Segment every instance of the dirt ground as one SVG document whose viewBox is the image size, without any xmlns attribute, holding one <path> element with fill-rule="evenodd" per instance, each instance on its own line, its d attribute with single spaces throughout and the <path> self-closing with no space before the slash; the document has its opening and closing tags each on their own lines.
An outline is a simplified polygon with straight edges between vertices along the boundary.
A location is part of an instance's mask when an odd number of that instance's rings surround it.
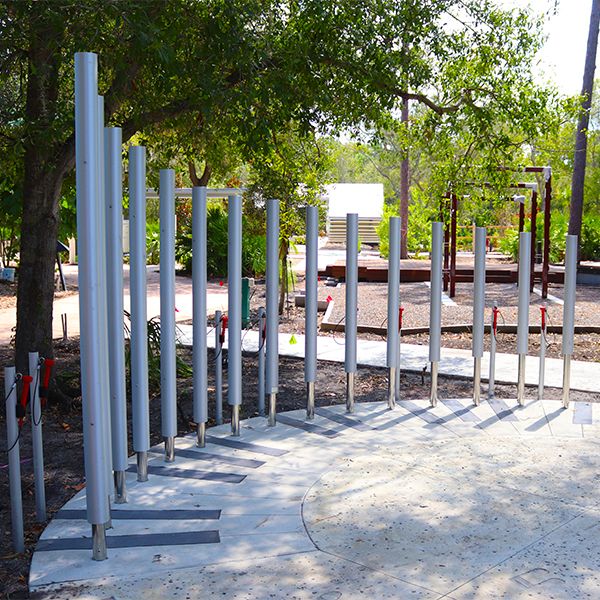
<svg viewBox="0 0 600 600">
<path fill-rule="evenodd" d="M 79 350 L 77 340 L 56 343 L 56 374 L 61 386 L 73 398 L 70 403 L 60 405 L 50 402 L 44 414 L 44 439 L 47 505 L 49 518 L 84 485 L 82 444 L 81 401 L 79 382 Z M 26 422 L 22 431 L 21 452 L 26 543 L 26 553 L 18 555 L 11 551 L 10 515 L 4 413 L 0 419 L 2 459 L 0 463 L 0 598 L 28 598 L 27 582 L 30 559 L 44 524 L 35 524 L 35 511 L 31 451 L 30 423 Z M 278 396 L 278 412 L 305 407 L 303 361 L 283 357 L 280 361 L 280 392 Z M 317 392 L 316 403 L 320 406 L 345 403 L 345 376 L 343 365 L 321 361 L 318 366 Z M 386 401 L 387 375 L 385 368 L 360 368 L 356 378 L 356 401 Z M 257 363 L 255 354 L 246 354 L 243 361 L 243 404 L 241 413 L 243 418 L 257 415 L 257 396 L 256 381 Z M 194 430 L 192 419 L 192 378 L 178 380 L 179 433 L 183 434 Z M 405 399 L 421 399 L 428 396 L 428 375 L 402 374 L 401 393 Z M 471 382 L 462 379 L 441 378 L 439 384 L 440 397 L 468 397 L 472 392 Z M 160 398 L 156 395 L 151 398 L 151 443 L 160 443 Z M 213 425 L 214 405 L 213 353 L 209 350 L 209 413 L 211 417 L 209 426 Z M 515 386 L 496 385 L 497 397 L 515 397 Z M 12 354 L 12 348 L 0 348 L 0 363 L 7 364 Z M 574 400 L 599 401 L 594 395 L 576 392 L 572 396 Z M 186 363 L 191 364 L 191 351 L 181 350 L 181 356 Z M 547 398 L 560 399 L 560 390 L 548 390 Z M 229 419 L 228 406 L 224 406 L 224 418 Z M 535 389 L 531 388 L 527 392 L 535 398 Z"/>
</svg>

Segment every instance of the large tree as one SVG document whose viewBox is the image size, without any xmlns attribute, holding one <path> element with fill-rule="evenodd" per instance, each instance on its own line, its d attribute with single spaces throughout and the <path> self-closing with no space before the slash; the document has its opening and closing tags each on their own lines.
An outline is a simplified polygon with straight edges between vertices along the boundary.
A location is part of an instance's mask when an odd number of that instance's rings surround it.
<svg viewBox="0 0 600 600">
<path fill-rule="evenodd" d="M 590 19 L 582 89 L 582 101 L 576 134 L 571 195 L 569 230 L 569 234 L 580 236 L 582 224 L 585 176 L 587 153 L 587 143 L 593 88 L 600 23 L 600 0 L 593 0 Z"/>
<path fill-rule="evenodd" d="M 177 132 L 192 125 L 198 141 L 206 132 L 226 137 L 245 156 L 272 155 L 275 138 L 293 121 L 302 135 L 384 124 L 386 117 L 408 99 L 428 108 L 431 120 L 443 128 L 471 128 L 481 138 L 494 127 L 498 117 L 514 111 L 516 121 L 524 121 L 545 102 L 531 84 L 531 59 L 539 43 L 536 26 L 523 11 L 501 11 L 490 0 L 339 0 L 335 2 L 245 0 L 57 0 L 44 2 L 0 0 L 0 83 L 12 85 L 11 119 L 0 123 L 2 135 L 13 139 L 10 158 L 19 162 L 23 200 L 16 346 L 17 364 L 23 368 L 29 349 L 52 355 L 51 336 L 54 250 L 59 220 L 59 202 L 66 179 L 74 165 L 73 104 L 73 56 L 76 51 L 94 51 L 100 54 L 100 91 L 105 97 L 105 122 L 122 127 L 125 141 L 133 134 L 168 124 Z"/>
</svg>

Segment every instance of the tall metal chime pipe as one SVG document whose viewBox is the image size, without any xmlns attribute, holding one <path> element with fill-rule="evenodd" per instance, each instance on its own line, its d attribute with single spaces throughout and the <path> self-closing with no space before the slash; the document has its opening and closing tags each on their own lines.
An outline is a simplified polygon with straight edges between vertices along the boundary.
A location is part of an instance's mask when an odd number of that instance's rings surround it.
<svg viewBox="0 0 600 600">
<path fill-rule="evenodd" d="M 438 366 L 440 358 L 441 334 L 442 275 L 443 228 L 443 224 L 435 221 L 432 225 L 431 275 L 430 318 L 430 328 L 429 358 L 431 365 L 431 379 L 430 402 L 432 407 L 436 407 L 438 400 Z"/>
<path fill-rule="evenodd" d="M 242 294 L 241 285 L 242 271 L 241 267 L 242 247 L 242 200 L 240 195 L 228 196 L 228 236 L 229 240 L 228 257 L 228 393 L 228 402 L 232 409 L 231 426 L 232 436 L 240 436 L 240 407 L 242 400 L 242 350 L 241 346 L 242 312 Z"/>
<path fill-rule="evenodd" d="M 276 399 L 278 391 L 278 350 L 279 338 L 278 331 L 279 319 L 278 306 L 279 284 L 279 199 L 267 199 L 267 245 L 266 287 L 267 340 L 266 345 L 266 392 L 269 396 L 268 411 L 268 425 L 273 427 L 276 423 Z"/>
<path fill-rule="evenodd" d="M 108 313 L 107 282 L 107 255 L 106 251 L 107 233 L 107 202 L 105 186 L 106 182 L 105 177 L 104 118 L 104 96 L 98 96 L 97 124 L 98 128 L 98 140 L 99 146 L 97 155 L 98 159 L 97 174 L 98 196 L 100 200 L 96 208 L 99 231 L 97 251 L 100 287 L 98 292 L 100 312 L 100 345 L 98 349 L 101 363 L 100 381 L 102 388 L 101 394 L 106 399 L 103 403 L 104 436 L 105 442 L 104 446 L 107 484 L 107 489 L 111 490 L 113 483 L 112 456 L 112 445 L 110 399 L 109 352 Z M 113 527 L 110 518 L 106 525 L 107 530 Z M 110 511 L 110 495 L 108 499 Z"/>
<path fill-rule="evenodd" d="M 315 399 L 316 364 L 317 360 L 318 294 L 318 206 L 306 206 L 306 258 L 305 281 L 305 381 L 307 388 L 307 419 L 314 420 Z"/>
<path fill-rule="evenodd" d="M 109 367 L 111 424 L 112 459 L 113 463 L 115 503 L 119 504 L 127 502 L 125 472 L 128 466 L 126 387 L 124 325 L 123 270 L 122 147 L 122 133 L 120 128 L 104 128 L 106 182 L 105 186 L 107 219 L 106 241 L 107 251 L 107 264 L 111 266 L 107 271 L 108 325 Z"/>
<path fill-rule="evenodd" d="M 490 330 L 490 350 L 489 367 L 488 390 L 488 399 L 494 398 L 495 390 L 495 367 L 497 326 L 498 309 L 496 300 L 495 302 L 494 300 L 492 310 L 492 318 Z"/>
<path fill-rule="evenodd" d="M 481 394 L 481 360 L 483 356 L 484 338 L 485 283 L 486 239 L 486 228 L 478 227 L 475 230 L 475 247 L 474 280 L 473 323 L 473 342 L 472 353 L 474 360 L 473 403 L 477 406 L 480 404 Z"/>
<path fill-rule="evenodd" d="M 528 349 L 529 325 L 530 283 L 530 270 L 531 236 L 530 232 L 520 232 L 519 238 L 518 307 L 517 338 L 518 370 L 517 402 L 521 406 L 525 405 L 525 375 L 526 357 Z"/>
<path fill-rule="evenodd" d="M 346 412 L 350 413 L 354 411 L 355 376 L 357 369 L 357 322 L 358 300 L 357 296 L 358 280 L 358 213 L 348 213 L 346 217 L 346 265 L 345 272 L 346 278 L 345 301 L 345 360 L 346 382 Z"/>
<path fill-rule="evenodd" d="M 101 284 L 98 254 L 100 230 L 98 226 L 98 205 L 101 200 L 99 196 L 98 175 L 99 130 L 98 126 L 97 57 L 94 53 L 75 53 L 75 109 L 77 224 L 79 247 L 78 257 L 79 271 L 80 344 L 83 415 L 84 453 L 86 484 L 87 518 L 92 526 L 92 556 L 95 561 L 107 559 L 105 527 L 110 518 L 108 498 L 105 425 L 103 414 L 108 398 L 102 395 L 101 370 L 103 366 L 100 354 L 101 342 L 100 295 Z"/>
<path fill-rule="evenodd" d="M 16 414 L 17 395 L 15 366 L 4 367 L 4 396 L 6 400 L 6 428 L 7 432 L 6 441 L 8 452 L 9 488 L 11 511 L 11 524 L 13 548 L 16 553 L 24 552 L 25 548 L 24 537 L 23 506 L 21 476 L 20 447 L 18 421 Z"/>
<path fill-rule="evenodd" d="M 215 374 L 215 420 L 217 425 L 221 425 L 223 422 L 223 378 L 222 339 L 222 329 L 223 319 L 221 311 L 216 310 L 215 313 Z"/>
<path fill-rule="evenodd" d="M 562 335 L 563 375 L 563 389 L 562 400 L 564 408 L 568 408 L 569 403 L 570 385 L 571 358 L 574 348 L 574 329 L 575 311 L 577 270 L 578 238 L 576 235 L 567 235 L 566 240 L 564 295 Z"/>
<path fill-rule="evenodd" d="M 33 460 L 36 512 L 36 520 L 39 522 L 45 522 L 46 518 L 46 511 L 43 446 L 42 417 L 42 412 L 39 391 L 41 371 L 39 361 L 39 356 L 37 352 L 30 352 L 28 355 L 28 372 L 32 378 L 32 382 L 29 389 L 31 418 L 31 428 Z"/>
<path fill-rule="evenodd" d="M 265 397 L 266 393 L 265 370 L 265 353 L 266 331 L 266 312 L 264 307 L 259 307 L 258 312 L 259 344 L 257 364 L 258 370 L 258 411 L 260 416 L 265 416 Z"/>
<path fill-rule="evenodd" d="M 171 462 L 175 461 L 175 438 L 177 434 L 176 377 L 176 336 L 175 313 L 175 174 L 173 169 L 161 169 L 159 187 L 160 207 L 160 329 L 161 399 L 161 430 L 165 445 L 165 462 Z"/>
<path fill-rule="evenodd" d="M 389 217 L 389 252 L 388 275 L 387 334 L 387 352 L 386 363 L 389 370 L 388 397 L 388 409 L 394 409 L 396 402 L 396 379 L 400 377 L 397 369 L 398 363 L 399 341 L 399 296 L 400 250 L 401 221 L 399 217 Z"/>
<path fill-rule="evenodd" d="M 207 346 L 207 187 L 193 187 L 192 192 L 192 266 L 193 302 L 193 410 L 197 431 L 196 446 L 205 448 L 206 425 L 208 418 L 208 402 L 207 387 L 208 369 Z M 216 328 L 219 335 L 219 324 Z"/>
<path fill-rule="evenodd" d="M 543 400 L 544 393 L 545 373 L 545 364 L 547 344 L 547 307 L 543 304 L 540 308 L 541 315 L 540 336 L 539 370 L 538 385 L 538 400 Z"/>
<path fill-rule="evenodd" d="M 148 376 L 147 323 L 146 242 L 146 161 L 145 146 L 131 146 L 129 152 L 129 187 L 130 205 L 129 209 L 130 231 L 130 268 L 131 332 L 130 346 L 131 350 L 131 380 L 133 448 L 137 456 L 137 479 L 141 482 L 149 480 L 147 471 L 149 443 L 149 399 Z"/>
</svg>

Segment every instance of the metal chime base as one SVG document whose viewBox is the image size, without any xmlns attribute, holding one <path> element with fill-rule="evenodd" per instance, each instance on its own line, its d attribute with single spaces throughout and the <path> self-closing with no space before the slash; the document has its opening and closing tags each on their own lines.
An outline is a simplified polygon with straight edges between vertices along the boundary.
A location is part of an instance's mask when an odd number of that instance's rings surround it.
<svg viewBox="0 0 600 600">
<path fill-rule="evenodd" d="M 307 382 L 307 412 L 306 416 L 307 420 L 313 420 L 315 413 L 315 382 Z"/>
</svg>

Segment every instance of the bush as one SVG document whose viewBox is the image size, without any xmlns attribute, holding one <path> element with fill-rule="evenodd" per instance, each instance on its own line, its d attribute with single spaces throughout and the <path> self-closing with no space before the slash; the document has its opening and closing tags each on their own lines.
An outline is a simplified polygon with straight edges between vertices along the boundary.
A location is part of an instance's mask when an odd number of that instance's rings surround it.
<svg viewBox="0 0 600 600">
<path fill-rule="evenodd" d="M 408 252 L 413 253 L 417 259 L 420 253 L 429 253 L 431 244 L 431 223 L 434 219 L 436 214 L 435 210 L 428 206 L 426 198 L 415 193 L 409 208 L 409 216 L 407 236 L 407 244 Z M 389 216 L 398 216 L 398 204 L 391 205 L 386 203 L 384 209 L 382 220 L 377 229 L 377 233 L 380 240 L 380 254 L 387 259 L 389 252 Z"/>
<path fill-rule="evenodd" d="M 581 260 L 600 260 L 600 215 L 587 215 L 583 217 L 581 237 L 580 254 Z"/>
<path fill-rule="evenodd" d="M 207 209 L 207 267 L 208 275 L 212 277 L 223 276 L 227 275 L 228 229 L 228 218 L 225 209 L 219 205 L 209 205 Z M 262 276 L 266 270 L 266 240 L 265 235 L 246 233 L 243 225 L 242 244 L 242 271 L 244 276 Z M 181 264 L 185 271 L 192 272 L 192 242 L 191 219 L 180 221 L 178 231 L 176 243 L 176 259 Z"/>
<path fill-rule="evenodd" d="M 600 260 L 600 216 L 594 215 L 586 215 L 583 219 L 580 248 L 581 248 L 581 260 Z M 550 234 L 550 263 L 559 263 L 564 260 L 565 252 L 566 237 L 568 230 L 568 216 L 556 213 L 552 215 Z M 500 248 L 502 252 L 511 256 L 514 260 L 518 260 L 518 229 L 509 229 L 500 241 Z M 543 240 L 543 217 L 536 224 L 536 240 Z M 531 229 L 528 222 L 525 227 L 526 232 Z"/>
</svg>

